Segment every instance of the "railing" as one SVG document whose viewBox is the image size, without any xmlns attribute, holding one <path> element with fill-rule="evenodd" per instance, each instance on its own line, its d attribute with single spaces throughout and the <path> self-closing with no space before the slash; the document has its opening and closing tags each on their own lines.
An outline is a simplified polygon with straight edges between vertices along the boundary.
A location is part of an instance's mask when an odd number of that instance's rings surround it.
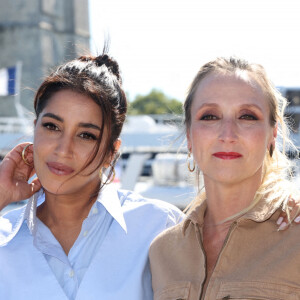
<svg viewBox="0 0 300 300">
<path fill-rule="evenodd" d="M 0 117 L 0 133 L 25 133 L 27 134 L 31 132 L 32 130 L 32 126 L 30 120 L 16 117 Z"/>
</svg>

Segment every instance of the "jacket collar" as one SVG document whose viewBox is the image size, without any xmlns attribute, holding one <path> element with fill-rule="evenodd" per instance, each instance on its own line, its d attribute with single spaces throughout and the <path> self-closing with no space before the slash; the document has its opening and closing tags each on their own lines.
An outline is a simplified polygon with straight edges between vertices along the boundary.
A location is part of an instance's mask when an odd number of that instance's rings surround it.
<svg viewBox="0 0 300 300">
<path fill-rule="evenodd" d="M 238 220 L 248 219 L 257 222 L 262 222 L 270 218 L 274 213 L 280 206 L 283 203 L 275 200 L 271 201 L 268 201 L 268 197 L 264 197 L 266 198 L 261 199 L 258 203 L 243 215 L 238 218 Z M 183 224 L 182 230 L 184 235 L 186 230 L 190 224 L 196 225 L 197 223 L 202 228 L 204 221 L 204 217 L 207 206 L 206 199 L 199 204 L 199 205 L 195 207 L 187 217 Z"/>
<path fill-rule="evenodd" d="M 45 199 L 43 190 L 41 190 L 28 199 L 27 205 L 23 207 L 14 211 L 9 212 L 5 215 L 0 218 L 0 246 L 5 245 L 13 239 L 19 231 L 25 220 L 26 222 L 31 234 L 34 235 L 36 230 L 36 210 L 39 205 L 44 202 Z M 127 234 L 127 228 L 125 220 L 122 209 L 122 204 L 121 204 L 117 189 L 113 185 L 103 187 L 96 201 L 100 203 L 104 206 L 107 211 Z"/>
</svg>

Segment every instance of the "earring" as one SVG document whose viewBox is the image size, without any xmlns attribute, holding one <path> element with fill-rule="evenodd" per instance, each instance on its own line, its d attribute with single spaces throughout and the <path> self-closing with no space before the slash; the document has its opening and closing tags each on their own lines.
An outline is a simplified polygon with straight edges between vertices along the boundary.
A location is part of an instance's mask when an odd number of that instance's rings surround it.
<svg viewBox="0 0 300 300">
<path fill-rule="evenodd" d="M 187 167 L 188 169 L 191 173 L 194 172 L 195 168 L 195 162 L 193 159 L 193 166 L 191 169 L 190 162 L 191 154 L 190 150 L 189 150 L 187 158 Z"/>
<path fill-rule="evenodd" d="M 115 171 L 114 166 L 111 166 L 112 172 L 112 177 L 109 182 L 108 184 L 112 183 L 114 181 L 116 173 L 115 175 Z"/>
<path fill-rule="evenodd" d="M 274 147 L 273 144 L 271 144 L 269 150 L 270 157 L 272 157 L 274 151 Z"/>
<path fill-rule="evenodd" d="M 99 173 L 99 177 L 101 181 L 102 179 L 102 173 L 103 175 L 102 169 L 100 169 Z"/>
<path fill-rule="evenodd" d="M 33 163 L 29 163 L 26 157 L 25 158 L 26 154 L 26 151 L 29 146 L 33 145 L 33 143 L 31 143 L 27 144 L 23 149 L 22 152 L 21 156 L 22 154 L 22 159 L 26 165 L 30 166 L 31 168 L 33 165 Z"/>
</svg>

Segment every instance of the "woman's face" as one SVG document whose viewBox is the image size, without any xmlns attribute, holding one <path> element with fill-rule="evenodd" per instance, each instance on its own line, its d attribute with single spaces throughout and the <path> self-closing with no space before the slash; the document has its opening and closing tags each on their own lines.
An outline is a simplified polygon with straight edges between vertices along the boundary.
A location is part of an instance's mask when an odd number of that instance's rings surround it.
<svg viewBox="0 0 300 300">
<path fill-rule="evenodd" d="M 44 189 L 50 193 L 57 194 L 70 194 L 79 192 L 93 192 L 99 183 L 99 168 L 90 175 L 87 175 L 95 169 L 98 165 L 101 153 L 101 147 L 94 160 L 88 167 L 81 171 L 87 163 L 94 152 L 97 142 L 101 132 L 102 116 L 100 107 L 88 96 L 68 90 L 61 90 L 53 95 L 49 100 L 46 106 L 40 114 L 35 124 L 34 141 L 34 166 L 38 177 Z"/>
<path fill-rule="evenodd" d="M 210 74 L 202 80 L 196 90 L 191 108 L 191 125 L 187 133 L 188 143 L 188 147 L 192 150 L 195 161 L 204 174 L 205 182 L 211 181 L 227 184 L 235 184 L 247 180 L 252 180 L 260 182 L 261 178 L 262 166 L 266 151 L 276 136 L 276 128 L 271 127 L 269 119 L 270 113 L 269 106 L 267 100 L 258 84 L 245 73 L 242 79 L 233 75 Z"/>
</svg>

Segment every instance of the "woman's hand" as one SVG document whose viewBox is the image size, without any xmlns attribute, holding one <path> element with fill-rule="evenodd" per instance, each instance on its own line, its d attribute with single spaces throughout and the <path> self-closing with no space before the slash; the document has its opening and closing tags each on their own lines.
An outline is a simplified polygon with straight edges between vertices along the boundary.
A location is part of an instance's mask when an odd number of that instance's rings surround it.
<svg viewBox="0 0 300 300">
<path fill-rule="evenodd" d="M 278 230 L 284 230 L 288 228 L 291 222 L 292 221 L 293 221 L 297 224 L 300 224 L 300 200 L 295 200 L 291 198 L 288 203 L 288 205 L 290 212 L 290 223 L 289 220 L 288 220 L 286 212 L 282 211 L 277 221 L 277 225 L 279 226 Z"/>
<path fill-rule="evenodd" d="M 41 188 L 41 185 L 37 177 L 30 183 L 28 183 L 29 178 L 33 176 L 35 173 L 33 165 L 28 165 L 23 161 L 22 156 L 22 152 L 24 147 L 30 143 L 23 143 L 18 145 L 9 152 L 4 158 L 0 165 L 0 210 L 4 207 L 10 203 L 23 200 L 28 198 L 31 196 Z M 29 145 L 26 150 L 26 158 L 28 162 L 33 162 L 33 145 Z"/>
</svg>

